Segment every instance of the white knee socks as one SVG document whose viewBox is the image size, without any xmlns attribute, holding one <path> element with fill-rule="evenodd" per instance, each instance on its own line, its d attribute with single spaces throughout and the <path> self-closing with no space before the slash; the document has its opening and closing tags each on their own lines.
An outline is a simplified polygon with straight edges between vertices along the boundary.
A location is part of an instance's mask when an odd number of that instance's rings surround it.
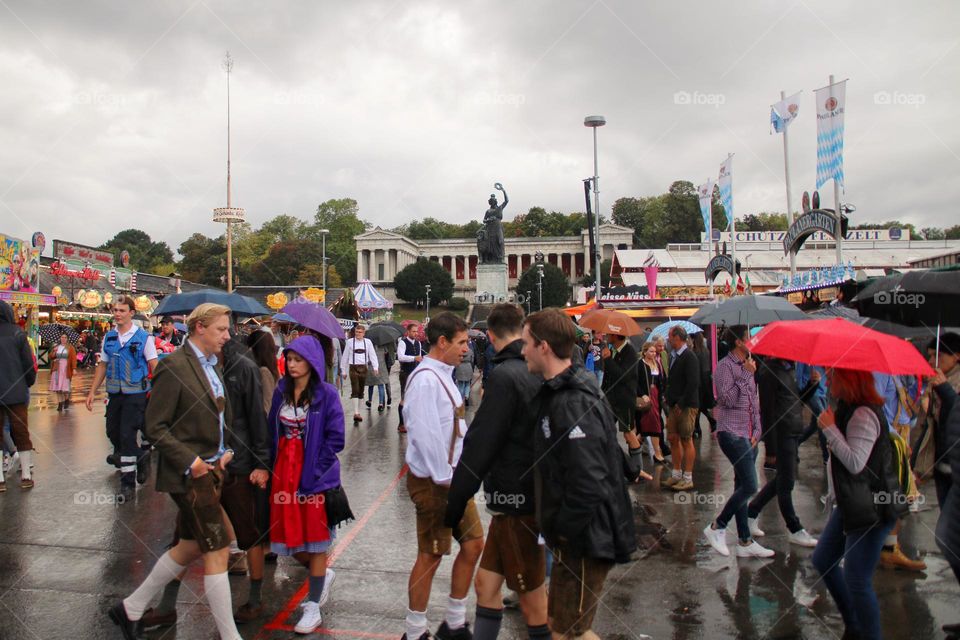
<svg viewBox="0 0 960 640">
<path fill-rule="evenodd" d="M 235 640 L 241 638 L 236 626 L 233 615 L 230 586 L 227 572 L 204 576 L 204 586 L 206 598 L 217 627 L 221 640 Z"/>
<path fill-rule="evenodd" d="M 24 451 L 20 451 L 20 456 L 19 454 L 21 477 L 23 479 L 31 479 L 32 476 L 31 471 L 31 466 L 32 451 L 26 450 Z"/>
<path fill-rule="evenodd" d="M 129 596 L 123 601 L 129 620 L 139 620 L 145 610 L 150 604 L 155 595 L 163 589 L 167 583 L 176 578 L 184 568 L 172 559 L 168 551 L 162 555 L 141 585 Z"/>
</svg>

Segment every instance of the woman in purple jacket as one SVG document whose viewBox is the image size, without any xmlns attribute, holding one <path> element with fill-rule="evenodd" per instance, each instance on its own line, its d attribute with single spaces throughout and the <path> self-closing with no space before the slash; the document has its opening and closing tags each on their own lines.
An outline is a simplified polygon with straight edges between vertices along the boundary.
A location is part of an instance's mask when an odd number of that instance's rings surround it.
<svg viewBox="0 0 960 640">
<path fill-rule="evenodd" d="M 286 370 L 274 393 L 268 423 L 272 431 L 274 463 L 271 500 L 271 550 L 279 555 L 292 556 L 309 568 L 309 594 L 303 605 L 303 614 L 294 631 L 303 634 L 312 633 L 322 622 L 321 605 L 325 604 L 335 575 L 332 569 L 327 569 L 327 553 L 335 536 L 335 529 L 328 523 L 324 491 L 340 487 L 340 467 L 337 455 L 344 448 L 344 416 L 338 393 L 334 386 L 324 381 L 325 359 L 320 342 L 313 335 L 295 339 L 284 351 Z"/>
</svg>

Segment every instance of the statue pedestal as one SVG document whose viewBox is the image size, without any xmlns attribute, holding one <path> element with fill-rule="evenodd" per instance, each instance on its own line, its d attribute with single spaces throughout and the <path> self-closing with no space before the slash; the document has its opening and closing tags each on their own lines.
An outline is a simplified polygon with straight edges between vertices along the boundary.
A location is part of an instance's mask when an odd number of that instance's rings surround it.
<svg viewBox="0 0 960 640">
<path fill-rule="evenodd" d="M 476 268 L 477 272 L 477 283 L 475 304 L 492 304 L 508 301 L 508 280 L 507 267 L 505 263 L 489 264 L 478 264 Z"/>
</svg>

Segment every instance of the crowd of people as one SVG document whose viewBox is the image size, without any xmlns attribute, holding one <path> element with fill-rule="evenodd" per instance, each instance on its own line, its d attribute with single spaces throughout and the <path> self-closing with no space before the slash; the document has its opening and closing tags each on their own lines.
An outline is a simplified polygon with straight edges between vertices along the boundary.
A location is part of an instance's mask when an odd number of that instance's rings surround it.
<svg viewBox="0 0 960 640">
<path fill-rule="evenodd" d="M 157 337 L 133 322 L 133 300 L 120 296 L 113 305 L 114 328 L 105 334 L 85 407 L 92 410 L 100 385 L 107 385 L 106 432 L 113 450 L 106 460 L 119 471 L 120 494 L 129 497 L 149 476 L 152 449 L 156 451 L 156 490 L 170 494 L 177 511 L 170 546 L 136 590 L 110 608 L 108 615 L 128 640 L 149 628 L 175 624 L 179 583 L 191 563 L 202 561 L 206 598 L 220 638 L 239 639 L 237 626 L 263 617 L 262 588 L 265 563 L 270 556 L 290 556 L 308 570 L 307 596 L 294 630 L 303 635 L 319 628 L 336 574 L 326 563 L 338 529 L 354 518 L 339 473 L 347 419 L 336 383 L 349 387 L 353 424 L 360 425 L 378 387 L 378 412 L 392 406 L 390 368 L 399 363 L 398 431 L 406 437 L 407 490 L 416 522 L 416 560 L 410 572 L 404 639 L 429 639 L 428 606 L 436 571 L 457 542 L 445 612 L 434 635 L 442 640 L 496 639 L 503 616 L 503 585 L 517 594 L 530 639 L 588 637 L 607 574 L 616 564 L 630 562 L 638 544 L 628 485 L 653 479 L 644 469 L 643 448 L 654 465 L 669 466 L 662 488 L 677 493 L 693 491 L 701 415 L 731 467 L 735 489 L 702 532 L 710 549 L 729 556 L 725 533 L 731 520 L 736 521 L 736 558 L 771 557 L 776 551 L 760 544 L 759 515 L 774 498 L 794 546 L 814 548 L 811 560 L 840 611 L 848 638 L 880 638 L 880 614 L 871 579 L 878 565 L 921 571 L 924 562 L 906 555 L 895 535 L 919 497 L 918 482 L 934 481 L 941 511 L 936 540 L 960 582 L 960 495 L 951 485 L 960 468 L 960 412 L 955 403 L 960 386 L 960 334 L 946 333 L 925 349 L 937 375 L 928 380 L 843 369 L 828 370 L 750 353 L 748 326 L 724 327 L 715 360 L 702 337 L 675 325 L 665 338 L 583 332 L 558 308 L 527 315 L 516 304 L 495 305 L 483 339 L 472 339 L 464 319 L 447 311 L 434 316 L 424 329 L 412 324 L 396 343 L 374 345 L 360 324 L 342 342 L 304 327 L 280 337 L 275 326 L 238 334 L 228 307 L 202 303 L 185 320 L 186 332 L 178 331 L 172 318 L 162 318 Z M 22 488 L 33 487 L 27 404 L 37 371 L 24 335 L 12 323 L 9 306 L 0 301 L 0 404 L 19 458 Z M 830 514 L 825 523 L 802 523 L 793 505 L 801 443 L 816 434 L 823 448 Z M 58 410 L 67 410 L 77 351 L 64 339 L 51 357 L 50 390 L 58 395 Z M 233 612 L 228 573 L 240 564 L 249 581 L 247 601 Z M 771 475 L 761 489 L 756 468 L 761 442 Z M 466 606 L 472 583 L 478 597 L 471 630 Z M 476 496 L 480 490 L 491 524 L 483 531 Z M 473 391 L 475 412 L 468 426 L 465 411 Z M 482 370 L 482 390 L 474 391 L 477 369 Z M 960 637 L 960 627 L 947 625 L 948 635 Z"/>
</svg>

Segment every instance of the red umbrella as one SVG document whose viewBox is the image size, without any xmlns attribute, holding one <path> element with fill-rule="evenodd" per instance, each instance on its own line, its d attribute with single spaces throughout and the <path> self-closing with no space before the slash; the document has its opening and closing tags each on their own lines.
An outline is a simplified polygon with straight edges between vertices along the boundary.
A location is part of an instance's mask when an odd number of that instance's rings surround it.
<svg viewBox="0 0 960 640">
<path fill-rule="evenodd" d="M 814 320 L 794 321 L 774 321 L 747 342 L 748 349 L 755 353 L 830 368 L 841 368 L 898 375 L 934 376 L 934 371 L 920 353 L 908 342 L 900 338 L 879 332 L 841 318 L 827 318 Z"/>
</svg>

